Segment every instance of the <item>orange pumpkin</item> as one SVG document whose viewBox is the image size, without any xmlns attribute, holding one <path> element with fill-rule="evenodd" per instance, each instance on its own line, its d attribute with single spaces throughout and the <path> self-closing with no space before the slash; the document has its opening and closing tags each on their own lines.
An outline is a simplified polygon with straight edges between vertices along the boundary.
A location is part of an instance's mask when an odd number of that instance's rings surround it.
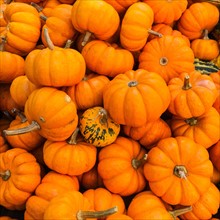
<svg viewBox="0 0 220 220">
<path fill-rule="evenodd" d="M 179 31 L 186 36 L 191 40 L 201 38 L 204 30 L 207 28 L 208 32 L 212 31 L 218 22 L 219 18 L 219 12 L 218 8 L 214 5 L 208 2 L 199 2 L 197 3 L 191 4 L 183 13 L 179 20 L 178 19 L 177 26 Z"/>
<path fill-rule="evenodd" d="M 146 151 L 142 148 L 138 142 L 130 138 L 126 138 L 119 135 L 115 142 L 101 149 L 98 155 L 98 172 L 102 179 L 105 186 L 110 192 L 118 194 L 122 196 L 128 196 L 139 192 L 144 189 L 146 185 L 146 181 L 143 175 L 143 165 L 146 159 Z"/>
<path fill-rule="evenodd" d="M 9 150 L 9 146 L 7 142 L 6 141 L 5 136 L 4 138 L 1 134 L 0 137 L 0 153 L 7 152 L 5 151 Z"/>
<path fill-rule="evenodd" d="M 195 71 L 191 72 L 183 73 L 178 77 L 173 78 L 169 81 L 168 86 L 171 96 L 171 100 L 168 107 L 168 111 L 173 114 L 186 119 L 189 118 L 196 117 L 200 116 L 209 110 L 212 106 L 216 99 L 217 95 L 217 90 L 215 85 L 213 81 L 210 76 L 206 75 L 202 75 L 199 71 Z"/>
<path fill-rule="evenodd" d="M 167 108 L 169 104 L 170 100 L 170 94 L 167 86 L 165 82 L 162 77 L 157 74 L 153 72 L 149 72 L 143 69 L 137 69 L 128 71 L 123 74 L 118 75 L 107 85 L 103 95 L 103 99 L 104 107 L 108 112 L 110 116 L 116 123 L 135 127 L 142 126 L 150 121 L 158 120 L 161 115 Z"/>
<path fill-rule="evenodd" d="M 116 44 L 112 44 L 99 40 L 95 40 L 88 42 L 83 48 L 81 52 L 81 53 L 85 60 L 88 69 L 101 75 L 104 75 L 112 78 L 121 73 L 123 73 L 129 70 L 133 69 L 134 63 L 134 58 L 131 52 L 120 47 Z"/>
<path fill-rule="evenodd" d="M 217 97 L 213 105 L 213 106 L 219 113 L 220 115 L 220 71 L 219 71 L 215 73 L 213 73 L 210 75 L 216 86 L 218 93 Z"/>
<path fill-rule="evenodd" d="M 26 208 L 24 214 L 24 220 L 28 220 L 31 219 L 36 220 L 43 219 L 44 212 L 50 201 L 51 200 L 56 196 L 70 190 L 74 190 L 78 191 L 79 189 L 79 184 L 78 180 L 76 176 L 70 176 L 62 174 L 60 174 L 54 171 L 49 171 L 42 179 L 40 184 L 37 187 L 34 193 L 31 197 L 29 197 L 26 203 Z"/>
<path fill-rule="evenodd" d="M 155 72 L 162 76 L 164 80 L 168 83 L 169 80 L 180 75 L 183 72 L 190 72 L 194 70 L 194 53 L 190 47 L 182 37 L 169 35 L 165 35 L 162 37 L 153 39 L 146 44 L 143 49 L 139 56 L 139 67 L 148 71 Z"/>
<path fill-rule="evenodd" d="M 23 149 L 13 148 L 15 149 L 10 149 L 5 152 L 0 153 L 0 189 L 1 187 L 0 194 L 0 205 L 8 209 L 13 210 L 25 210 L 25 204 L 27 200 L 31 195 L 39 184 L 41 180 L 40 171 L 40 167 L 35 158 L 32 154 Z"/>
<path fill-rule="evenodd" d="M 198 144 L 191 139 L 183 136 L 176 137 L 171 137 L 163 139 L 153 148 L 148 152 L 147 161 L 144 165 L 144 174 L 149 183 L 150 188 L 154 194 L 160 197 L 164 201 L 172 205 L 192 205 L 199 200 L 200 197 L 207 191 L 210 186 L 213 173 L 213 167 L 212 163 L 209 159 L 209 153 L 202 145 Z"/>
<path fill-rule="evenodd" d="M 125 14 L 122 19 L 121 23 L 120 34 L 120 42 L 122 46 L 126 49 L 130 51 L 138 51 L 142 49 L 146 43 L 147 39 L 149 35 L 149 30 L 151 29 L 153 22 L 154 16 L 152 8 L 147 4 L 143 2 L 135 2 L 137 3 L 133 3 L 126 11 Z"/>
<path fill-rule="evenodd" d="M 217 143 L 220 138 L 220 122 L 219 118 L 220 118 L 219 114 L 215 108 L 211 107 L 210 109 L 206 111 L 203 115 L 196 117 L 189 118 L 187 119 L 176 116 L 173 116 L 171 120 L 170 121 L 170 127 L 172 132 L 172 136 L 174 137 L 179 136 L 183 136 L 188 137 L 195 141 L 196 143 L 200 144 L 206 148 L 208 148 Z"/>
<path fill-rule="evenodd" d="M 132 220 L 132 218 L 126 214 L 116 213 L 112 215 L 111 215 L 106 218 L 106 220 L 120 220 L 118 219 L 123 220 Z"/>
<path fill-rule="evenodd" d="M 220 153 L 220 140 L 212 146 L 211 147 L 209 150 L 210 159 L 218 171 L 220 172 L 220 159 L 219 161 Z"/>
<path fill-rule="evenodd" d="M 188 3 L 188 1 L 186 0 L 177 1 L 173 0 L 170 1 L 164 0 L 159 1 L 155 0 L 144 0 L 142 1 L 146 3 L 152 8 L 154 15 L 154 23 L 158 23 L 171 24 L 176 21 L 181 17 L 183 12 L 186 10 Z"/>
</svg>

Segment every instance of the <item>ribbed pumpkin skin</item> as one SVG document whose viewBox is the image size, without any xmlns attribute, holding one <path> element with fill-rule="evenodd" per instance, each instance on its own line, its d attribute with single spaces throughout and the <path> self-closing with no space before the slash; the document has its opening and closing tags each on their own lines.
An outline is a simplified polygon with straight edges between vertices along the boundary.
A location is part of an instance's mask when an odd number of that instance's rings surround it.
<svg viewBox="0 0 220 220">
<path fill-rule="evenodd" d="M 220 153 L 220 139 L 217 143 L 212 146 L 209 150 L 210 159 L 214 165 L 216 169 L 220 172 L 220 159 L 219 161 Z"/>
<path fill-rule="evenodd" d="M 82 114 L 79 119 L 79 128 L 81 133 L 83 137 L 86 142 L 92 144 L 97 147 L 103 147 L 110 144 L 114 142 L 119 134 L 120 130 L 120 125 L 118 124 L 114 121 L 107 114 L 106 118 L 102 118 L 102 113 L 103 107 L 97 106 L 98 107 L 93 107 L 86 110 Z"/>
<path fill-rule="evenodd" d="M 101 75 L 104 75 L 112 78 L 121 73 L 123 73 L 127 71 L 132 69 L 134 65 L 134 58 L 131 52 L 122 48 L 115 44 L 111 44 L 100 40 L 95 40 L 88 42 L 83 48 L 81 53 L 85 60 L 88 69 Z"/>
<path fill-rule="evenodd" d="M 38 12 L 34 7 L 25 3 L 17 2 L 12 2 L 12 4 L 8 4 L 4 12 L 4 16 L 6 21 L 9 25 L 9 27 L 7 31 L 6 29 L 7 40 L 6 44 L 4 46 L 5 51 L 11 52 L 22 56 L 26 55 L 35 48 L 36 45 L 40 37 L 40 32 L 41 24 Z"/>
<path fill-rule="evenodd" d="M 219 71 L 215 73 L 213 73 L 210 75 L 216 86 L 218 93 L 217 97 L 213 105 L 213 106 L 219 113 L 220 115 L 220 71 Z"/>
<path fill-rule="evenodd" d="M 178 22 L 177 26 L 179 31 L 186 36 L 191 40 L 199 38 L 202 36 L 204 29 L 208 29 L 209 32 L 213 29 L 218 22 L 219 18 L 219 12 L 217 7 L 210 3 L 206 2 L 201 2 L 199 3 L 195 3 L 185 10 Z"/>
<path fill-rule="evenodd" d="M 146 180 L 143 175 L 143 164 L 141 163 L 139 167 L 135 167 L 135 160 L 142 160 L 146 152 L 145 149 L 140 146 L 139 143 L 130 138 L 120 137 L 119 136 L 115 142 L 101 149 L 99 153 L 98 168 L 98 172 L 102 179 L 105 186 L 110 192 L 118 194 L 122 196 L 128 196 L 139 192 L 145 188 L 146 184 Z"/>
<path fill-rule="evenodd" d="M 187 0 L 183 0 L 179 1 L 173 0 L 169 1 L 165 0 L 160 1 L 154 0 L 144 0 L 142 1 L 146 3 L 153 9 L 154 15 L 154 23 L 158 23 L 171 24 L 175 21 L 176 21 L 181 17 L 182 13 L 186 10 L 188 2 Z"/>
<path fill-rule="evenodd" d="M 34 90 L 30 95 L 25 105 L 24 113 L 30 123 L 35 120 L 40 126 L 40 130 L 38 132 L 44 137 L 49 140 L 57 141 L 66 140 L 72 133 L 76 129 L 78 122 L 78 117 L 75 104 L 68 95 L 64 92 L 51 87 L 42 87 L 42 88 Z"/>
<path fill-rule="evenodd" d="M 207 191 L 211 183 L 211 178 L 213 174 L 213 165 L 209 158 L 209 153 L 203 146 L 196 143 L 188 137 L 179 136 L 174 138 L 172 137 L 166 138 L 162 140 L 153 148 L 148 152 L 147 161 L 144 165 L 144 174 L 146 178 L 149 182 L 149 186 L 153 193 L 160 197 L 166 202 L 172 205 L 177 205 L 177 204 L 186 206 L 191 205 L 198 201 L 201 195 Z"/>
<path fill-rule="evenodd" d="M 220 118 L 219 114 L 215 108 L 212 107 L 202 115 L 201 116 L 189 119 L 185 119 L 175 116 L 174 115 L 170 121 L 170 127 L 172 131 L 172 134 L 174 137 L 179 136 L 183 136 L 188 137 L 195 141 L 196 143 L 200 144 L 206 148 L 208 148 L 215 144 L 220 138 L 220 122 L 219 118 Z"/>
<path fill-rule="evenodd" d="M 37 49 L 30 52 L 27 56 L 25 60 L 25 71 L 26 75 L 31 82 L 37 85 L 44 86 L 58 87 L 67 86 L 71 86 L 76 84 L 81 81 L 85 74 L 86 65 L 84 59 L 81 54 L 77 51 L 73 49 L 63 48 L 57 47 L 55 46 L 53 50 L 46 48 L 41 50 Z"/>
<path fill-rule="evenodd" d="M 217 213 L 217 212 L 219 208 L 219 202 L 220 196 L 218 188 L 212 183 L 209 188 L 201 197 L 196 203 L 192 205 L 192 211 L 184 214 L 179 217 L 184 220 L 193 219 L 197 220 L 206 219 L 212 219 L 212 216 Z"/>
<path fill-rule="evenodd" d="M 180 74 L 180 76 L 172 79 L 169 81 L 168 86 L 171 96 L 171 100 L 168 109 L 172 114 L 179 116 L 186 119 L 188 118 L 201 116 L 203 114 L 212 107 L 216 99 L 217 95 L 217 90 L 215 85 L 213 81 L 210 76 L 202 74 L 198 71 L 192 71 L 194 72 L 184 73 Z M 187 88 L 188 84 L 189 83 L 185 83 L 187 77 L 189 77 L 189 82 L 191 86 Z"/>
<path fill-rule="evenodd" d="M 4 152 L 0 154 L 0 172 L 4 172 L 7 170 L 11 171 L 11 175 L 7 181 L 0 178 L 0 204 L 6 208 L 12 210 L 23 210 L 25 207 L 26 200 L 30 197 L 40 182 L 41 180 L 40 171 L 40 167 L 35 158 L 32 154 L 23 149 L 15 148 L 17 149 L 11 149 Z"/>
<path fill-rule="evenodd" d="M 72 11 L 72 18 L 71 16 L 72 23 L 75 29 L 81 33 L 86 33 L 84 32 L 88 31 L 94 34 L 96 38 L 100 39 L 101 40 L 106 40 L 113 36 L 114 34 L 117 30 L 119 26 L 120 20 L 119 16 L 117 12 L 111 5 L 106 2 L 102 0 L 99 0 L 93 1 L 88 0 L 84 1 L 78 0 L 73 4 Z"/>
<path fill-rule="evenodd" d="M 185 72 L 189 72 L 194 70 L 194 55 L 192 50 L 183 38 L 178 36 L 165 35 L 162 37 L 153 39 L 145 45 L 139 57 L 139 68 L 145 69 L 148 71 L 155 72 L 162 76 L 164 80 L 168 83 L 169 80 L 180 75 L 180 73 Z"/>
<path fill-rule="evenodd" d="M 154 16 L 153 11 L 149 5 L 143 2 L 139 2 L 132 4 L 127 10 L 122 20 L 120 32 L 120 42 L 122 46 L 130 51 L 137 51 L 143 48 L 146 43 L 147 39 L 149 35 L 148 30 L 152 28 L 151 27 L 153 23 Z"/>
<path fill-rule="evenodd" d="M 109 113 L 112 118 L 116 123 L 135 127 L 142 126 L 150 121 L 158 120 L 161 115 L 167 108 L 169 104 L 170 100 L 170 94 L 167 86 L 165 82 L 162 77 L 155 73 L 146 71 L 145 69 L 129 70 L 123 74 L 117 75 L 107 86 L 103 97 L 104 107 Z"/>
<path fill-rule="evenodd" d="M 38 186 L 35 191 L 34 195 L 33 195 L 28 199 L 26 203 L 26 207 L 24 215 L 24 220 L 32 219 L 36 220 L 43 219 L 43 215 L 46 208 L 49 203 L 49 201 L 55 197 L 56 196 L 68 190 L 74 190 L 78 191 L 79 189 L 79 184 L 78 180 L 76 176 L 71 176 L 60 174 L 54 171 L 49 171 L 43 178 Z"/>
<path fill-rule="evenodd" d="M 8 143 L 7 143 L 5 138 L 1 135 L 0 136 L 0 153 L 2 153 L 8 150 L 9 148 L 9 147 Z"/>
<path fill-rule="evenodd" d="M 16 77 L 24 75 L 24 58 L 20 56 L 19 55 L 4 51 L 0 51 L 0 67 L 1 65 L 0 74 L 0 83 L 11 83 Z"/>
</svg>

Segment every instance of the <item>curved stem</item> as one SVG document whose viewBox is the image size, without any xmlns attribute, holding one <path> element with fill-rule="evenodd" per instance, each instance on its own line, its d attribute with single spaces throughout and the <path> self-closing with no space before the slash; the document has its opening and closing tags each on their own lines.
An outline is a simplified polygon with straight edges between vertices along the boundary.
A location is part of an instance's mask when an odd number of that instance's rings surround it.
<svg viewBox="0 0 220 220">
<path fill-rule="evenodd" d="M 79 220 L 86 220 L 88 218 L 96 218 L 98 219 L 106 217 L 115 213 L 118 211 L 118 207 L 116 206 L 114 207 L 106 210 L 100 211 L 85 211 L 79 210 L 76 215 L 76 219 Z"/>
<path fill-rule="evenodd" d="M 44 33 L 45 39 L 47 43 L 49 49 L 52 50 L 54 49 L 54 45 L 50 38 L 48 31 L 48 28 L 44 28 Z"/>
<path fill-rule="evenodd" d="M 209 40 L 208 33 L 209 33 L 207 29 L 204 29 L 203 33 L 204 33 L 203 39 L 205 40 Z"/>
<path fill-rule="evenodd" d="M 22 124 L 23 123 L 27 121 L 27 119 L 23 113 L 19 110 L 15 108 L 14 108 L 10 111 L 13 113 L 15 113 L 20 119 Z"/>
<path fill-rule="evenodd" d="M 10 170 L 7 170 L 3 172 L 0 172 L 0 176 L 4 182 L 5 181 L 6 181 L 10 178 L 11 174 Z"/>
<path fill-rule="evenodd" d="M 88 31 L 86 32 L 81 44 L 83 46 L 85 46 L 87 42 L 88 42 L 90 37 L 91 37 L 92 33 Z"/>
<path fill-rule="evenodd" d="M 44 21 L 45 21 L 49 18 L 48 17 L 42 14 L 41 13 L 40 18 Z"/>
<path fill-rule="evenodd" d="M 156 31 L 149 29 L 148 32 L 150 34 L 157 36 L 161 38 L 161 37 L 164 35 Z"/>
<path fill-rule="evenodd" d="M 38 12 L 41 12 L 43 9 L 44 8 L 40 6 L 34 2 L 31 2 L 30 5 L 37 9 Z"/>
<path fill-rule="evenodd" d="M 131 164 L 132 162 L 132 167 L 135 169 L 137 169 L 145 163 L 147 159 L 147 154 L 143 154 L 145 155 L 140 159 L 135 159 L 137 158 L 132 159 Z"/>
<path fill-rule="evenodd" d="M 190 81 L 190 76 L 188 75 L 186 75 L 184 79 L 184 84 L 182 88 L 183 90 L 187 90 L 191 88 L 192 88 L 192 84 L 191 86 L 189 79 Z"/>
<path fill-rule="evenodd" d="M 192 211 L 192 206 L 187 206 L 189 207 L 186 207 L 170 211 L 167 211 L 170 213 L 174 220 L 176 220 L 176 217 L 186 213 Z"/>
<path fill-rule="evenodd" d="M 77 137 L 79 132 L 79 128 L 77 127 L 67 142 L 68 144 L 72 145 L 77 144 Z"/>
<path fill-rule="evenodd" d="M 37 130 L 41 129 L 40 128 L 40 126 L 36 121 L 32 121 L 32 123 L 25 127 L 17 129 L 11 130 L 3 130 L 2 132 L 4 136 L 10 136 L 22 134 Z"/>
</svg>

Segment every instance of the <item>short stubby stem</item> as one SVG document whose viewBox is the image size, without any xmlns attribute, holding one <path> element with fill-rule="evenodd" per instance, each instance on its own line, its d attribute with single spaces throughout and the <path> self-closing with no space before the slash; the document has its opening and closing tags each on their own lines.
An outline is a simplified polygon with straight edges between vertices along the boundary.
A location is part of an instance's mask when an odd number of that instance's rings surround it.
<svg viewBox="0 0 220 220">
<path fill-rule="evenodd" d="M 128 82 L 128 86 L 130 87 L 134 87 L 138 85 L 138 82 L 135 80 L 131 80 L 133 81 Z"/>
<path fill-rule="evenodd" d="M 184 165 L 176 165 L 174 168 L 173 172 L 175 176 L 176 176 L 182 179 L 187 179 L 187 174 L 188 176 L 186 168 Z"/>
<path fill-rule="evenodd" d="M 132 162 L 132 166 L 134 169 L 138 169 L 140 167 L 146 162 L 147 158 L 147 154 L 144 154 L 142 158 L 138 159 L 134 158 L 133 160 L 132 158 L 131 164 Z"/>
<path fill-rule="evenodd" d="M 193 87 L 192 86 L 190 83 L 190 76 L 188 75 L 187 74 L 184 78 L 184 84 L 182 88 L 183 90 L 187 90 Z"/>
<path fill-rule="evenodd" d="M 4 182 L 5 181 L 6 181 L 10 178 L 11 174 L 10 170 L 7 170 L 3 172 L 0 172 L 0 176 Z"/>
</svg>

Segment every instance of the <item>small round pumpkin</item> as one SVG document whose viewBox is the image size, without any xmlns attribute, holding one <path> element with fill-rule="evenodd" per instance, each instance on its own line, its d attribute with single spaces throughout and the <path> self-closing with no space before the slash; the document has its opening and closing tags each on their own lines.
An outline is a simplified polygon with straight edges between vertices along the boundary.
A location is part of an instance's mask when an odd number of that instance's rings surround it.
<svg viewBox="0 0 220 220">
<path fill-rule="evenodd" d="M 107 111 L 102 107 L 98 106 L 87 109 L 83 112 L 79 119 L 79 128 L 81 133 L 83 137 L 86 142 L 92 144 L 97 147 L 104 147 L 114 142 L 118 136 L 120 131 L 120 124 L 117 124 L 109 115 Z"/>
</svg>

